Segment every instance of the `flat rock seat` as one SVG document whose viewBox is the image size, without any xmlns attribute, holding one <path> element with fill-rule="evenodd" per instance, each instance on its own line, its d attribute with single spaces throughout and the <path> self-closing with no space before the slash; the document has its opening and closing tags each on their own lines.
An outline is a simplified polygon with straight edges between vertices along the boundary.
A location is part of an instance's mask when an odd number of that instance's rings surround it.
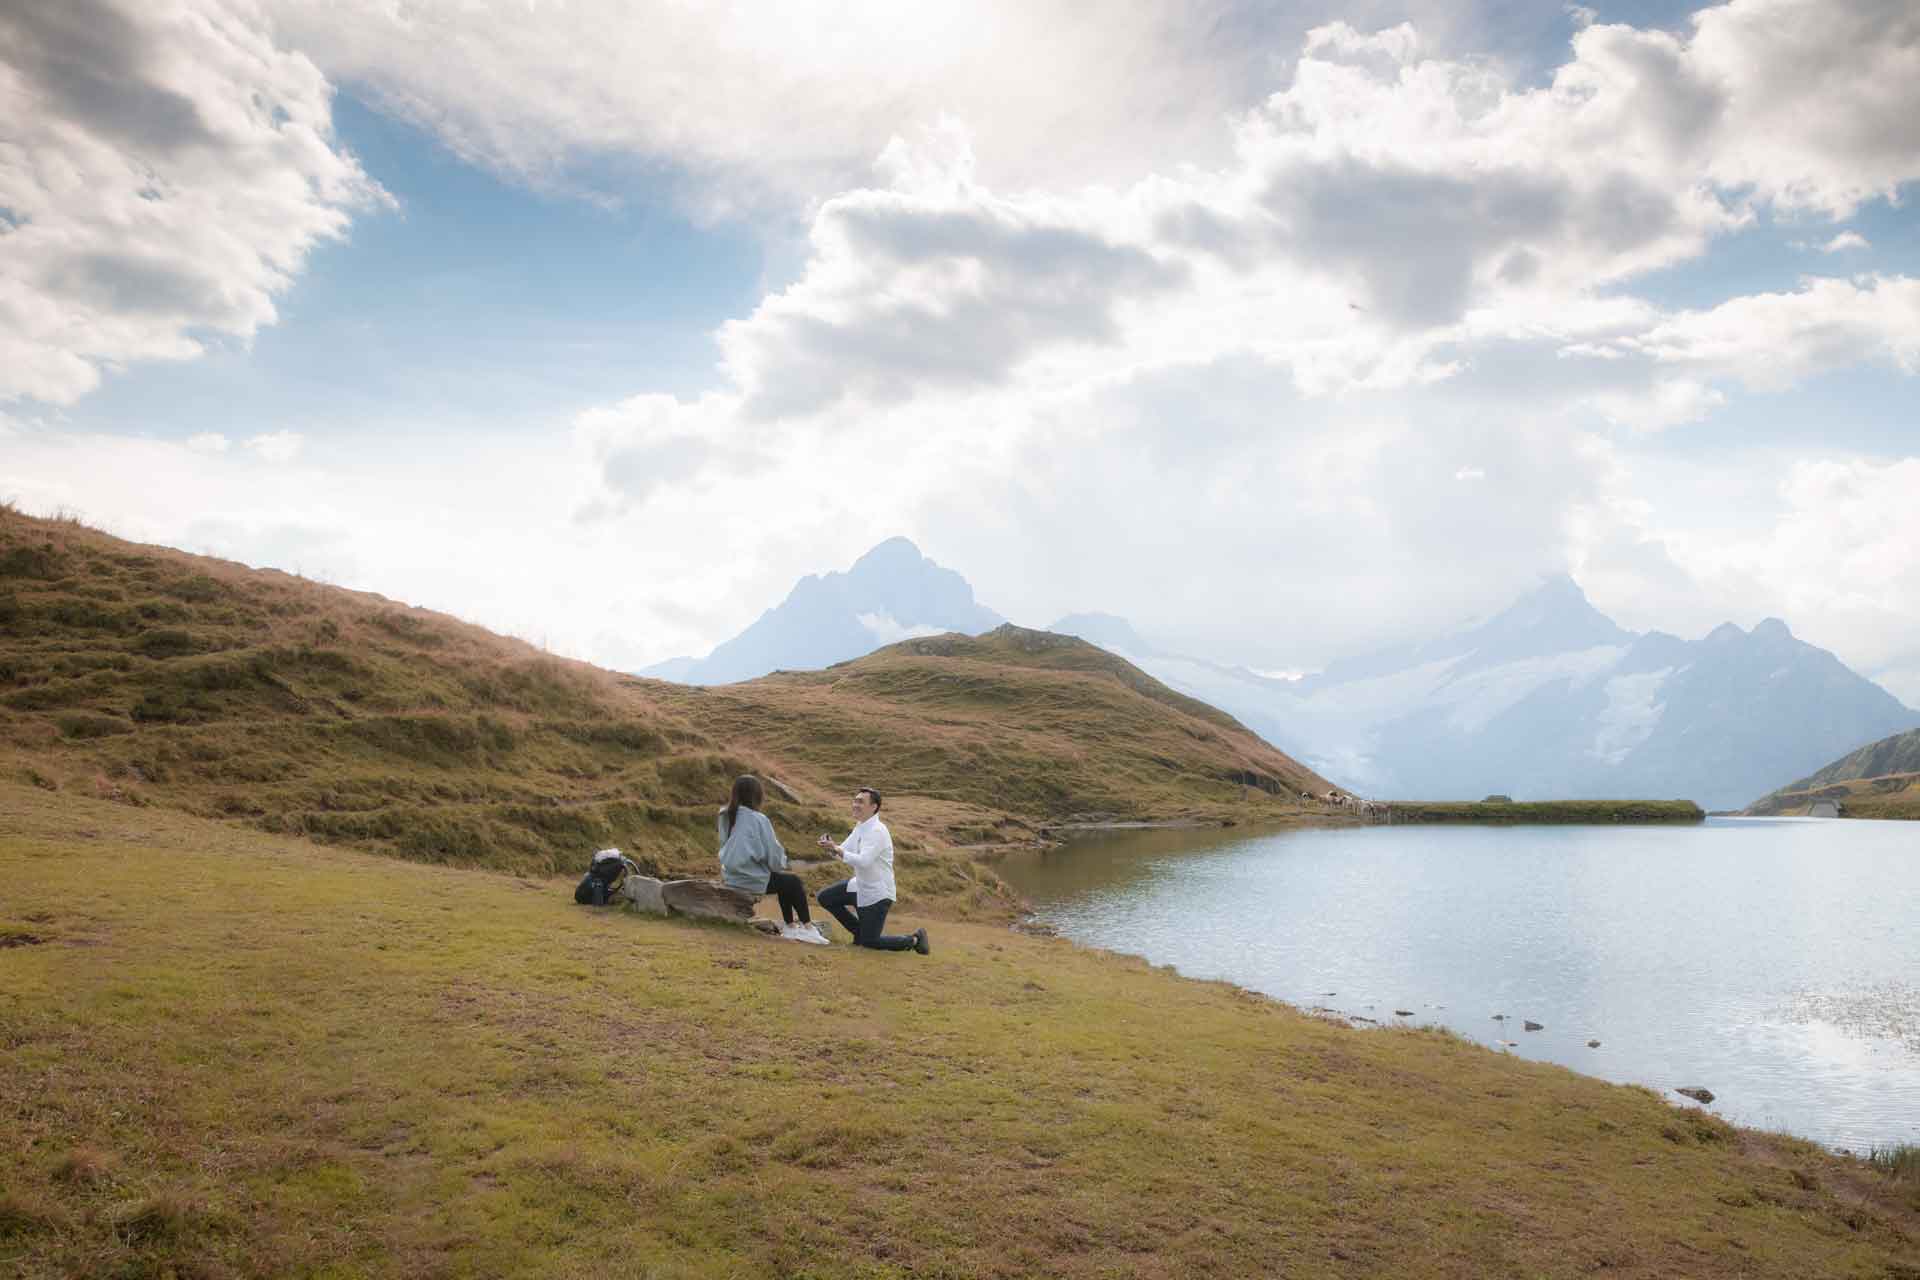
<svg viewBox="0 0 1920 1280">
<path fill-rule="evenodd" d="M 636 873 L 630 873 L 623 880 L 618 890 L 619 898 L 641 913 L 664 916 L 669 913 L 663 895 L 663 882 L 656 878 Z"/>
<path fill-rule="evenodd" d="M 753 918 L 757 896 L 714 881 L 685 879 L 663 882 L 648 876 L 629 874 L 623 882 L 619 892 L 622 899 L 641 912 L 658 915 L 677 915 L 695 919 L 706 919 L 745 924 Z"/>
</svg>

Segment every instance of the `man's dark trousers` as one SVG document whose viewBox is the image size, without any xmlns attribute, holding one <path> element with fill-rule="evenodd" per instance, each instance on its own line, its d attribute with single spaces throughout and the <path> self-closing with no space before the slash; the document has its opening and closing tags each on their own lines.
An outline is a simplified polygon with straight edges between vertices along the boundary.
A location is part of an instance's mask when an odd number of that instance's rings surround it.
<svg viewBox="0 0 1920 1280">
<path fill-rule="evenodd" d="M 911 950 L 917 942 L 912 935 L 884 935 L 882 929 L 893 900 L 887 898 L 865 906 L 858 906 L 851 881 L 841 881 L 822 890 L 815 897 L 855 939 L 855 945 L 882 950 Z"/>
</svg>

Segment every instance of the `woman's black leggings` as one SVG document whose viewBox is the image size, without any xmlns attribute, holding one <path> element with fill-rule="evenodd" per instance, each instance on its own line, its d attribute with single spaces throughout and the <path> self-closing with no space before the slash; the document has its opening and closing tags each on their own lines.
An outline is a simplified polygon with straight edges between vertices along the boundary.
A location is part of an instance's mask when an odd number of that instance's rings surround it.
<svg viewBox="0 0 1920 1280">
<path fill-rule="evenodd" d="M 810 923 L 810 915 L 808 898 L 803 882 L 797 874 L 786 872 L 772 872 L 769 876 L 768 891 L 777 895 L 783 918 L 787 924 L 794 924 L 796 913 L 800 923 Z"/>
</svg>

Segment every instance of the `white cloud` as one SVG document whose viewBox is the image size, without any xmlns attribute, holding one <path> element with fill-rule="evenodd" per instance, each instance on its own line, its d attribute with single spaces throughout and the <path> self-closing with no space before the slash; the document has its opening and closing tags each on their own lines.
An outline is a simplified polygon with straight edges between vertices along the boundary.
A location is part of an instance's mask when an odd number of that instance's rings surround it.
<svg viewBox="0 0 1920 1280">
<path fill-rule="evenodd" d="M 1237 219 L 1214 210 L 1213 226 L 1264 239 L 1272 249 L 1350 280 L 1359 304 L 1403 326 L 1445 324 L 1489 300 L 1577 294 L 1697 255 L 1714 234 L 1746 223 L 1755 202 L 1840 216 L 1920 175 L 1910 122 L 1920 111 L 1920 14 L 1902 0 L 1833 7 L 1802 0 L 1745 0 L 1699 13 L 1691 36 L 1592 24 L 1576 34 L 1572 57 L 1543 89 L 1515 89 L 1483 63 L 1417 57 L 1411 35 L 1365 40 L 1343 26 L 1316 32 L 1291 84 L 1246 121 L 1240 143 L 1250 204 Z"/>
<path fill-rule="evenodd" d="M 772 526 L 805 526 L 813 494 L 842 492 L 831 459 L 860 478 L 839 556 L 900 530 L 971 550 L 954 558 L 994 607 L 1017 617 L 1053 617 L 1058 599 L 1094 599 L 1202 652 L 1312 665 L 1352 641 L 1499 606 L 1516 584 L 1585 554 L 1617 559 L 1620 581 L 1689 580 L 1682 534 L 1666 550 L 1662 518 L 1622 522 L 1623 479 L 1592 435 L 1593 413 L 1641 432 L 1726 413 L 1737 390 L 1764 394 L 1824 371 L 1877 360 L 1913 371 L 1920 283 L 1904 277 L 1808 278 L 1799 288 L 1676 313 L 1595 286 L 1696 255 L 1717 231 L 1744 223 L 1758 186 L 1725 192 L 1697 180 L 1730 110 L 1726 85 L 1702 72 L 1697 41 L 1621 28 L 1588 28 L 1548 89 L 1515 90 L 1484 64 L 1425 58 L 1414 34 L 1316 31 L 1290 86 L 1244 120 L 1232 163 L 1111 188 L 1005 193 L 983 182 L 972 140 L 955 122 L 885 148 L 874 183 L 820 204 L 798 281 L 722 333 L 732 388 L 691 405 L 658 398 L 601 461 L 601 512 L 651 520 L 680 498 L 646 479 L 673 464 L 678 493 L 752 501 Z M 1799 209 L 1818 188 L 1779 170 L 1767 188 Z M 1236 593 L 1230 617 L 1214 607 L 1226 583 L 1270 586 Z M 1481 483 L 1497 469 L 1502 502 L 1487 503 Z"/>
<path fill-rule="evenodd" d="M 1664 314 L 1646 312 L 1608 334 L 1590 333 L 1559 348 L 1572 380 L 1583 376 L 1595 382 L 1584 398 L 1608 420 L 1637 431 L 1654 431 L 1703 420 L 1729 404 L 1728 387 L 1755 392 L 1778 392 L 1821 373 L 1878 362 L 1910 374 L 1920 371 L 1920 279 L 1864 275 L 1856 278 L 1805 277 L 1795 291 L 1737 296 L 1711 308 Z"/>
<path fill-rule="evenodd" d="M 435 605 L 618 666 L 702 650 L 742 627 L 797 579 L 903 531 L 942 551 L 996 610 L 1044 621 L 1067 599 L 1121 612 L 1177 646 L 1284 671 L 1496 606 L 1538 573 L 1585 559 L 1608 590 L 1700 611 L 1761 599 L 1787 617 L 1836 555 L 1882 565 L 1882 520 L 1908 538 L 1878 471 L 1849 481 L 1880 496 L 1854 501 L 1823 480 L 1777 491 L 1769 459 L 1717 459 L 1711 476 L 1644 466 L 1657 437 L 1603 432 L 1595 414 L 1643 430 L 1738 411 L 1749 397 L 1864 360 L 1917 368 L 1914 280 L 1867 274 L 1673 312 L 1631 295 L 1641 274 L 1700 258 L 1719 234 L 1768 212 L 1817 225 L 1920 171 L 1887 129 L 1920 113 L 1901 7 L 1749 0 L 1707 11 L 1679 35 L 1589 24 L 1550 78 L 1521 81 L 1407 27 L 1326 24 L 1281 46 L 1170 6 L 1101 14 L 1056 5 L 887 7 L 884 22 L 848 9 L 631 12 L 585 2 L 501 7 L 474 23 L 460 5 L 357 0 L 345 6 L 273 5 L 280 39 L 477 159 L 536 182 L 571 183 L 580 158 L 664 160 L 717 212 L 779 198 L 809 233 L 794 282 L 719 333 L 727 385 L 694 400 L 645 393 L 578 416 L 569 437 L 480 441 L 453 458 L 416 440 L 358 468 L 283 431 L 240 442 L 215 466 L 188 447 L 16 431 L 7 464 L 42 501 L 124 512 L 127 531 L 257 557 L 320 547 L 340 581 Z M 325 134 L 318 114 L 303 158 L 339 179 L 333 196 L 301 178 L 292 207 L 332 218 L 271 256 L 241 223 L 234 262 L 273 267 L 238 314 L 261 324 L 315 236 L 336 233 L 370 186 Z M 1851 616 L 1889 664 L 1912 586 Z M 323 104 L 325 85 L 302 57 L 261 46 L 267 66 L 295 65 Z M 1796 534 L 1735 516 L 1755 497 Z M 1783 58 L 1810 61 L 1806 79 L 1775 74 Z M 1842 515 L 1820 546 L 1819 512 Z M 1850 58 L 1860 85 L 1833 84 Z"/>
<path fill-rule="evenodd" d="M 613 155 L 666 159 L 682 170 L 691 202 L 718 215 L 776 200 L 792 208 L 857 181 L 890 137 L 952 114 L 967 119 L 991 160 L 990 180 L 1008 187 L 1136 177 L 1156 166 L 1224 156 L 1219 120 L 1257 100 L 1272 72 L 1270 34 L 1298 35 L 1292 4 L 1261 12 L 1230 0 L 1159 0 L 1102 9 L 1045 0 L 929 0 L 906 7 L 883 0 L 792 0 L 778 5 L 710 6 L 571 0 L 489 7 L 481 19 L 463 0 L 329 0 L 268 0 L 279 30 L 336 78 L 444 137 L 460 154 L 538 185 L 573 186 L 582 162 Z"/>
<path fill-rule="evenodd" d="M 1698 11 L 1684 57 L 1686 86 L 1705 96 L 1710 115 L 1702 152 L 1713 180 L 1731 189 L 1750 184 L 1757 195 L 1785 207 L 1844 217 L 1869 198 L 1891 195 L 1899 184 L 1914 180 L 1920 160 L 1913 123 L 1920 105 L 1920 10 L 1908 0 L 1848 0 L 1843 4 L 1808 0 L 1741 0 Z"/>
<path fill-rule="evenodd" d="M 1396 68 L 1412 62 L 1420 48 L 1419 33 L 1413 24 L 1406 23 L 1371 33 L 1361 32 L 1343 21 L 1336 21 L 1308 31 L 1303 47 L 1304 53 L 1332 55 L 1348 58 L 1377 58 Z"/>
<path fill-rule="evenodd" d="M 247 449 L 263 460 L 275 463 L 288 463 L 299 455 L 304 445 L 304 438 L 298 433 L 288 430 L 258 434 L 247 439 L 244 443 Z"/>
<path fill-rule="evenodd" d="M 720 336 L 728 370 L 747 395 L 747 409 L 758 417 L 787 417 L 826 409 L 849 395 L 890 402 L 924 391 L 961 390 L 1003 382 L 1028 358 L 1057 344 L 1114 344 L 1120 336 L 1116 311 L 1174 289 L 1186 280 L 1186 265 L 1107 233 L 1108 202 L 1098 196 L 1075 201 L 1002 197 L 971 182 L 972 156 L 965 140 L 939 138 L 952 154 L 943 162 L 896 140 L 882 157 L 890 187 L 849 192 L 826 202 L 812 222 L 812 256 L 801 280 L 762 302 L 750 318 L 727 325 Z"/>
<path fill-rule="evenodd" d="M 1740 296 L 1708 310 L 1678 313 L 1623 341 L 1621 345 L 1666 367 L 1682 367 L 1709 376 L 1733 379 L 1752 389 L 1779 390 L 1818 372 L 1879 360 L 1910 373 L 1920 372 L 1920 278 L 1867 276 L 1856 279 L 1807 278 L 1795 292 Z"/>
<path fill-rule="evenodd" d="M 0 344 L 0 400 L 26 396 L 56 404 L 70 403 L 97 385 L 103 371 L 136 360 L 191 358 L 209 333 L 245 338 L 276 318 L 274 297 L 288 287 L 316 243 L 342 235 L 352 212 L 384 197 L 331 136 L 328 84 L 309 60 L 274 46 L 257 11 L 244 3 L 121 4 L 102 0 L 64 0 L 60 3 L 7 6 L 0 18 L 0 116 L 10 123 L 0 154 Z"/>
<path fill-rule="evenodd" d="M 1590 23 L 1551 88 L 1505 103 L 1483 57 L 1478 75 L 1448 50 L 1522 27 L 1539 37 L 1543 14 L 1521 23 L 1509 4 L 1374 0 L 1344 6 L 1345 20 L 1307 29 L 1326 5 L 1154 0 L 1117 9 L 1032 0 L 934 0 L 905 9 L 882 0 L 812 1 L 734 9 L 571 0 L 490 8 L 481 22 L 458 0 L 267 0 L 281 34 L 332 74 L 435 130 L 463 155 L 538 183 L 568 184 L 585 157 L 630 155 L 669 160 L 687 171 L 696 202 L 719 213 L 773 194 L 799 203 L 854 182 L 890 137 L 950 114 L 968 121 L 982 149 L 985 180 L 1006 191 L 1130 181 L 1186 163 L 1213 167 L 1227 157 L 1217 122 L 1256 105 L 1293 54 L 1390 76 L 1404 69 L 1409 104 L 1452 78 L 1526 149 L 1560 133 L 1570 167 L 1607 136 L 1660 191 L 1688 188 L 1703 172 L 1722 187 L 1833 214 L 1915 175 L 1907 130 L 1920 77 L 1913 10 L 1905 1 L 1742 0 L 1701 10 L 1679 35 Z M 1615 185 L 1611 213 L 1623 231 L 1647 230 L 1658 195 Z M 1368 32 L 1367 20 L 1391 14 L 1418 21 Z M 1390 127 L 1378 155 L 1396 147 Z"/>
<path fill-rule="evenodd" d="M 1822 253 L 1830 254 L 1847 251 L 1865 250 L 1871 248 L 1870 242 L 1860 234 L 1850 230 L 1836 235 L 1819 247 Z"/>
<path fill-rule="evenodd" d="M 738 395 L 711 395 L 690 403 L 665 395 L 647 393 L 609 407 L 591 409 L 577 416 L 573 427 L 574 445 L 595 471 L 599 484 L 575 515 L 582 520 L 602 520 L 626 505 L 643 504 L 656 495 L 709 488 L 709 471 L 714 477 L 751 475 L 765 468 L 766 460 L 745 428 Z"/>
<path fill-rule="evenodd" d="M 1748 597 L 1750 610 L 1765 601 L 1764 612 L 1795 620 L 1795 629 L 1805 639 L 1840 651 L 1865 669 L 1920 665 L 1920 562 L 1913 553 L 1920 542 L 1920 459 L 1808 458 L 1792 463 L 1778 483 L 1778 508 L 1769 526 L 1742 537 L 1701 539 L 1688 543 L 1682 554 L 1687 568 L 1702 578 L 1729 577 L 1763 586 Z M 1908 686 L 1904 696 L 1913 704 L 1917 690 Z"/>
<path fill-rule="evenodd" d="M 1920 705 L 1920 578 L 1910 551 L 1920 537 L 1920 506 L 1911 499 L 1920 484 L 1920 458 L 1876 459 L 1773 450 L 1717 454 L 1710 469 L 1658 455 L 1600 448 L 1595 498 L 1572 521 L 1573 564 L 1596 604 L 1626 626 L 1697 635 L 1729 619 L 1746 627 L 1770 616 L 1786 619 L 1800 638 L 1828 649 L 1914 706 Z"/>
<path fill-rule="evenodd" d="M 216 432 L 197 433 L 188 438 L 185 443 L 187 448 L 195 452 L 213 455 L 226 453 L 231 446 L 231 441 L 224 434 Z"/>
<path fill-rule="evenodd" d="M 386 441 L 376 455 L 355 459 L 341 451 L 274 462 L 237 448 L 215 465 L 185 443 L 39 427 L 8 440 L 5 495 L 36 514 L 68 509 L 121 536 L 264 565 L 438 609 L 573 655 L 618 667 L 637 667 L 739 630 L 802 573 L 818 568 L 810 544 L 789 545 L 790 533 L 813 533 L 798 522 L 715 522 L 702 500 L 678 501 L 640 515 L 583 526 L 568 517 L 593 484 L 591 463 L 572 448 L 528 452 L 516 438 L 470 438 L 450 452 L 442 439 Z"/>
<path fill-rule="evenodd" d="M 798 281 L 722 331 L 727 368 L 755 416 L 776 418 L 996 387 L 1018 377 L 1031 388 L 1248 349 L 1287 363 L 1301 388 L 1315 394 L 1428 383 L 1458 374 L 1462 340 L 1566 338 L 1568 355 L 1610 359 L 1636 354 L 1663 365 L 1659 375 L 1626 366 L 1591 399 L 1607 416 L 1645 430 L 1700 420 L 1727 402 L 1716 378 L 1776 386 L 1817 368 L 1869 357 L 1876 324 L 1904 362 L 1903 280 L 1864 285 L 1816 281 L 1787 303 L 1736 300 L 1701 316 L 1666 317 L 1632 298 L 1598 298 L 1596 288 L 1698 256 L 1718 233 L 1748 223 L 1756 199 L 1840 209 L 1853 198 L 1828 161 L 1799 171 L 1783 160 L 1762 176 L 1740 167 L 1737 190 L 1700 181 L 1741 135 L 1746 89 L 1725 21 L 1714 17 L 1688 39 L 1624 27 L 1586 27 L 1548 88 L 1515 89 L 1489 64 L 1424 56 L 1410 27 L 1367 35 L 1339 23 L 1311 31 L 1290 85 L 1241 120 L 1230 164 L 1144 179 L 1128 187 L 1006 194 L 985 184 L 968 129 L 950 118 L 910 142 L 895 136 L 880 155 L 877 184 L 828 198 L 810 222 L 810 254 Z M 1726 367 L 1703 350 L 1683 361 L 1667 349 L 1681 330 L 1708 325 L 1770 327 L 1802 340 L 1832 330 L 1791 359 Z M 1852 104 L 1864 117 L 1839 129 L 1849 136 L 1874 134 L 1878 100 Z M 1871 314 L 1829 324 L 1814 313 L 1852 301 Z M 1919 111 L 1920 89 L 1889 89 Z M 1920 177 L 1920 151 L 1901 172 Z"/>
</svg>

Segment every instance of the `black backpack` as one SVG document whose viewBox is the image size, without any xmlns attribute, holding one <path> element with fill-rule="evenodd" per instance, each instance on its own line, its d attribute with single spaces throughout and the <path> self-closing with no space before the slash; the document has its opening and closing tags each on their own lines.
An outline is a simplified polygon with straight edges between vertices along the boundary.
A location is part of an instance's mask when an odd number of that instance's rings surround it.
<svg viewBox="0 0 1920 1280">
<path fill-rule="evenodd" d="M 577 904 L 599 906 L 606 905 L 626 875 L 638 872 L 638 867 L 620 853 L 618 849 L 607 849 L 596 853 L 587 872 L 576 887 L 575 900 Z"/>
</svg>

